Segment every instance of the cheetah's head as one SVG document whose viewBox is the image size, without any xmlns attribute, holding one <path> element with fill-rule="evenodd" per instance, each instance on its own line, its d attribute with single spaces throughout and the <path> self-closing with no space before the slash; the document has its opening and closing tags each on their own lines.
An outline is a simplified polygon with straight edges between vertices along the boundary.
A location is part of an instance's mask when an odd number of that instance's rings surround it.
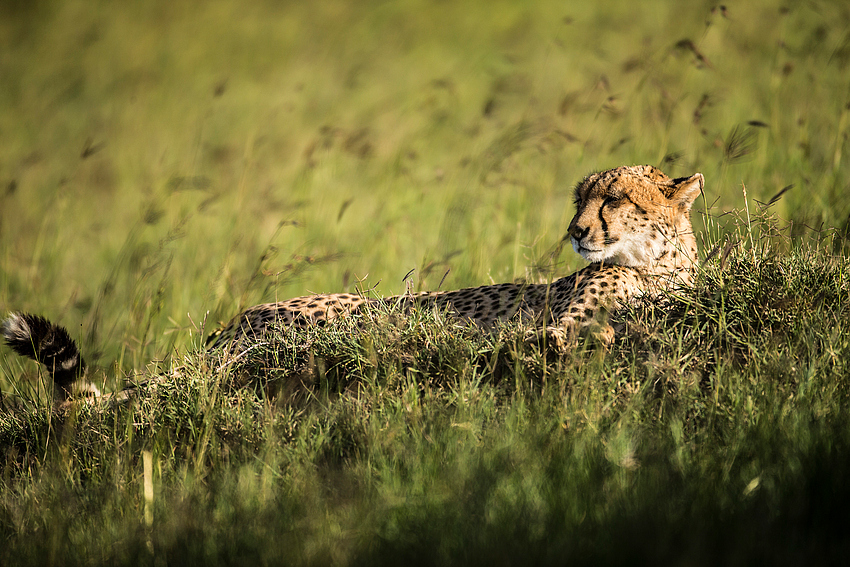
<svg viewBox="0 0 850 567">
<path fill-rule="evenodd" d="M 704 185 L 703 176 L 699 173 L 687 178 L 672 179 L 656 168 L 647 166 L 622 167 L 590 175 L 577 186 L 575 192 L 577 211 L 569 226 L 569 233 L 574 250 L 594 264 L 601 262 L 634 267 L 656 266 L 661 262 L 672 262 L 675 266 L 693 264 L 696 258 L 696 245 L 689 217 L 690 208 Z"/>
</svg>

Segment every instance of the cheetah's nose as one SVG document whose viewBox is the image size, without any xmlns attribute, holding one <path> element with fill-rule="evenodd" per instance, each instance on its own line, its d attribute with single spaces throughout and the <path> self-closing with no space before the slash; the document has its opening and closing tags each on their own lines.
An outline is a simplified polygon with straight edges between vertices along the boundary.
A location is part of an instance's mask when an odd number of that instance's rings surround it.
<svg viewBox="0 0 850 567">
<path fill-rule="evenodd" d="M 573 225 L 569 230 L 570 236 L 574 238 L 578 241 L 580 241 L 587 235 L 589 231 L 589 227 L 580 227 L 577 225 Z"/>
</svg>

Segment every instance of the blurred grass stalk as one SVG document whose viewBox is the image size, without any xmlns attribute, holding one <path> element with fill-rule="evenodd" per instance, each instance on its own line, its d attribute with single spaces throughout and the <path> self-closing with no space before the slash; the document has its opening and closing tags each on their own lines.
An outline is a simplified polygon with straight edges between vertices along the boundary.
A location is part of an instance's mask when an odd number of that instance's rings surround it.
<svg viewBox="0 0 850 567">
<path fill-rule="evenodd" d="M 65 421 L 50 415 L 33 366 L 11 357 L 0 359 L 0 386 L 24 411 L 0 413 L 2 564 L 150 563 L 154 561 L 333 564 L 466 563 L 624 563 L 788 563 L 846 557 L 848 416 L 847 242 L 850 232 L 847 167 L 849 14 L 842 2 L 819 1 L 782 5 L 766 0 L 709 8 L 672 1 L 569 3 L 378 1 L 287 3 L 44 0 L 0 4 L 0 301 L 4 308 L 40 312 L 67 325 L 108 388 L 153 373 L 169 377 L 123 414 L 83 407 Z M 672 175 L 705 174 L 703 253 L 708 258 L 698 286 L 663 309 L 634 313 L 616 353 L 588 349 L 560 359 L 531 351 L 513 330 L 489 337 L 430 318 L 377 326 L 365 337 L 343 329 L 316 331 L 309 356 L 297 348 L 306 339 L 286 336 L 251 365 L 217 374 L 199 350 L 205 331 L 249 305 L 314 292 L 452 288 L 518 279 L 548 281 L 581 265 L 561 240 L 573 211 L 571 186 L 592 169 L 651 162 Z M 262 382 L 294 380 L 316 381 L 303 398 L 267 397 Z M 231 388 L 245 373 L 260 378 L 256 390 Z"/>
</svg>

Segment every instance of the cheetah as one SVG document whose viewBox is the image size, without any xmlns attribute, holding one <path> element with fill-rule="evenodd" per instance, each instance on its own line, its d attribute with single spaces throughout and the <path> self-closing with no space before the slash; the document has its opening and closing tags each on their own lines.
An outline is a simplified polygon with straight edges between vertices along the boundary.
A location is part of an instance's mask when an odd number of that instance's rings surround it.
<svg viewBox="0 0 850 567">
<path fill-rule="evenodd" d="M 598 336 L 607 343 L 613 337 L 613 328 L 606 324 L 601 316 L 645 294 L 655 295 L 664 290 L 691 282 L 697 259 L 696 242 L 690 220 L 691 206 L 704 187 L 704 179 L 700 173 L 673 180 L 654 166 L 645 165 L 617 168 L 589 175 L 575 187 L 576 213 L 569 226 L 568 235 L 574 250 L 592 264 L 577 272 L 548 284 L 510 283 L 474 287 L 452 291 L 427 292 L 375 299 L 356 294 L 320 294 L 254 306 L 241 313 L 207 340 L 211 349 L 227 348 L 235 351 L 265 335 L 272 326 L 291 326 L 297 328 L 326 324 L 340 317 L 350 316 L 372 306 L 398 304 L 408 308 L 436 308 L 458 319 L 471 321 L 483 328 L 491 328 L 499 321 L 520 318 L 531 322 L 551 344 L 561 351 L 568 349 L 580 332 L 598 326 Z"/>
<path fill-rule="evenodd" d="M 235 356 L 279 327 L 303 328 L 329 324 L 342 317 L 351 317 L 377 305 L 401 305 L 404 309 L 423 308 L 439 309 L 455 319 L 490 330 L 497 322 L 517 318 L 531 323 L 536 338 L 562 352 L 571 348 L 580 334 L 594 331 L 605 343 L 612 339 L 614 332 L 604 315 L 646 295 L 652 296 L 691 282 L 697 263 L 697 249 L 689 211 L 705 185 L 702 174 L 673 179 L 651 165 L 619 167 L 587 176 L 575 188 L 576 212 L 567 231 L 573 249 L 591 264 L 550 284 L 510 283 L 482 286 L 452 291 L 425 292 L 373 299 L 359 294 L 320 294 L 258 305 L 245 310 L 207 339 L 208 352 L 221 352 Z M 76 395 L 98 396 L 99 392 L 78 384 L 86 366 L 67 330 L 40 317 L 22 313 L 11 313 L 0 330 L 7 344 L 17 353 L 45 363 L 54 380 L 55 399 L 65 401 Z"/>
</svg>

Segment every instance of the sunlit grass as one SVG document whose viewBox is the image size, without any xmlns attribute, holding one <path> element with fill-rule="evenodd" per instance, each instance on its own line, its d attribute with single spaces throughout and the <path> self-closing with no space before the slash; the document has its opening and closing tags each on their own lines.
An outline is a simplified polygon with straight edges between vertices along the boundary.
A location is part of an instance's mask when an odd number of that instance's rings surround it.
<svg viewBox="0 0 850 567">
<path fill-rule="evenodd" d="M 713 9 L 660 0 L 636 3 L 482 2 L 80 2 L 5 2 L 0 18 L 0 307 L 39 312 L 68 326 L 107 389 L 147 376 L 167 375 L 134 406 L 117 412 L 85 407 L 63 420 L 48 417 L 46 391 L 33 365 L 7 355 L 0 363 L 3 400 L 18 409 L 1 418 L 3 563 L 175 562 L 454 563 L 752 562 L 828 558 L 844 542 L 839 512 L 846 503 L 847 340 L 848 130 L 848 11 L 839 1 L 781 5 L 765 0 Z M 492 337 L 429 318 L 383 321 L 362 335 L 344 327 L 285 337 L 239 367 L 220 372 L 199 350 L 210 327 L 252 304 L 316 292 L 452 288 L 525 278 L 540 282 L 571 272 L 582 262 L 558 246 L 573 211 L 571 187 L 589 171 L 636 163 L 654 163 L 673 176 L 703 172 L 707 187 L 692 216 L 708 263 L 696 287 L 658 311 L 639 305 L 611 353 L 591 349 L 561 358 L 531 350 L 512 327 Z M 781 220 L 750 222 L 773 197 L 791 185 L 766 211 Z M 152 478 L 145 478 L 144 452 L 151 454 Z M 234 388 L 253 377 L 258 388 Z"/>
</svg>

